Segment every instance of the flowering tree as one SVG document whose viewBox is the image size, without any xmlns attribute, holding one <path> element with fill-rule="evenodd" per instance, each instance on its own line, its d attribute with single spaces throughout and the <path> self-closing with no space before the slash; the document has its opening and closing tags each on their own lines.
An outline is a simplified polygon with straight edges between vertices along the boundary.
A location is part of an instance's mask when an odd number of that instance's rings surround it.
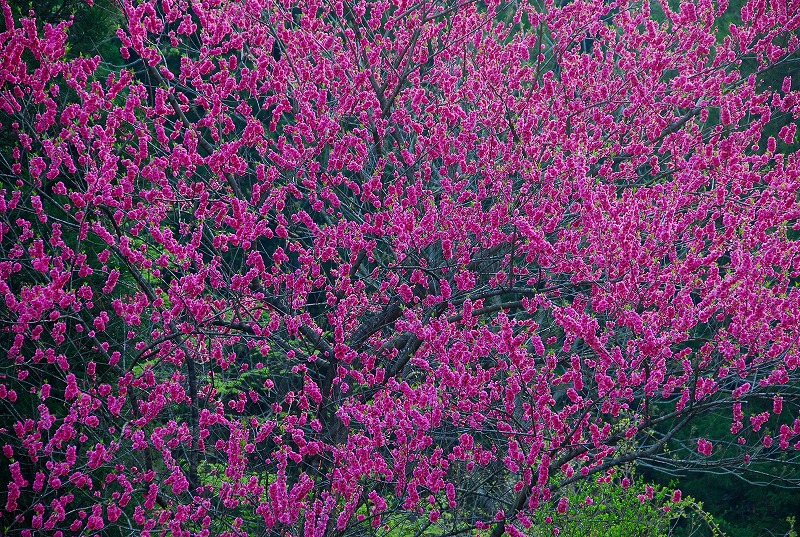
<svg viewBox="0 0 800 537">
<path fill-rule="evenodd" d="M 347 535 L 415 530 L 452 535 L 483 529 L 494 536 L 524 534 L 539 507 L 570 508 L 566 492 L 581 478 L 617 483 L 614 471 L 638 460 L 659 466 L 746 468 L 761 459 L 793 458 L 799 446 L 800 218 L 800 161 L 795 153 L 800 92 L 786 72 L 798 64 L 800 0 L 748 1 L 734 26 L 720 27 L 728 1 L 660 2 L 577 0 L 570 3 L 421 1 L 124 0 L 119 3 L 121 68 L 111 58 L 67 57 L 69 22 L 41 26 L 32 15 L 15 21 L 7 0 L 1 0 L 6 30 L 0 35 L 3 154 L 0 205 L 0 365 L 2 534 Z M 686 426 L 709 414 L 727 423 L 720 438 Z"/>
</svg>

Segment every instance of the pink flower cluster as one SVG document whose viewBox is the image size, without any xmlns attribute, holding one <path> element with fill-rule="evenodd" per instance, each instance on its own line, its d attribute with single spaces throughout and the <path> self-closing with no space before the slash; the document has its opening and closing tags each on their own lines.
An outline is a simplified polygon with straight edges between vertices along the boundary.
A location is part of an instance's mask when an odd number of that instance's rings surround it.
<svg viewBox="0 0 800 537">
<path fill-rule="evenodd" d="M 6 27 L 0 36 L 0 128 L 4 134 L 0 195 L 0 441 L 7 482 L 0 483 L 0 533 L 24 536 L 98 534 L 117 526 L 149 536 L 340 535 L 402 526 L 420 518 L 456 532 L 475 527 L 519 536 L 537 509 L 573 510 L 563 490 L 580 478 L 612 483 L 615 467 L 668 450 L 709 463 L 796 456 L 800 443 L 799 403 L 789 387 L 800 380 L 800 228 L 799 85 L 781 72 L 800 54 L 800 0 L 748 1 L 723 38 L 717 28 L 728 1 L 689 0 L 673 11 L 666 2 L 582 0 L 567 3 L 352 0 L 339 2 L 251 0 L 120 0 L 120 68 L 109 58 L 69 57 L 70 22 L 39 24 L 33 14 L 17 20 L 8 0 L 0 0 Z M 727 411 L 732 419 L 729 438 L 692 438 L 691 422 Z M 725 441 L 726 460 L 713 453 Z"/>
</svg>

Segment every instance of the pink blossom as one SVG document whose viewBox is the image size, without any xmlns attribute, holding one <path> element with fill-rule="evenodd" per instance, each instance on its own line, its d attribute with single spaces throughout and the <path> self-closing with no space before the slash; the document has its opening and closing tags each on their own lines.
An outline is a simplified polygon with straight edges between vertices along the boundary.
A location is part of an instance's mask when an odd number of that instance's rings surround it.
<svg viewBox="0 0 800 537">
<path fill-rule="evenodd" d="M 750 453 L 797 445 L 800 423 L 783 406 L 788 386 L 800 379 L 798 266 L 796 124 L 800 96 L 790 76 L 774 78 L 800 51 L 800 20 L 782 3 L 745 2 L 738 13 L 709 2 L 661 3 L 657 17 L 649 3 L 567 2 L 360 2 L 176 2 L 172 0 L 120 0 L 120 28 L 105 40 L 136 68 L 70 49 L 71 20 L 44 24 L 34 12 L 17 20 L 8 0 L 0 0 L 5 24 L 0 41 L 4 158 L 8 168 L 0 193 L 0 294 L 6 370 L 0 380 L 0 402 L 10 410 L 3 450 L 11 478 L 4 487 L 7 514 L 21 533 L 134 531 L 146 535 L 239 535 L 259 525 L 267 531 L 319 537 L 335 529 L 360 534 L 415 520 L 421 513 L 462 533 L 473 531 L 472 518 L 450 515 L 473 504 L 478 482 L 495 517 L 474 526 L 516 536 L 545 508 L 567 513 L 569 500 L 553 494 L 576 481 L 634 486 L 618 467 L 627 463 L 626 441 L 661 462 L 662 415 L 688 427 L 674 438 L 730 407 L 730 428 L 703 432 L 691 461 L 711 456 L 715 445 Z M 717 32 L 722 19 L 732 24 L 725 40 Z M 639 501 L 654 499 L 655 490 L 645 485 Z M 738 470 L 728 455 L 714 462 Z"/>
</svg>

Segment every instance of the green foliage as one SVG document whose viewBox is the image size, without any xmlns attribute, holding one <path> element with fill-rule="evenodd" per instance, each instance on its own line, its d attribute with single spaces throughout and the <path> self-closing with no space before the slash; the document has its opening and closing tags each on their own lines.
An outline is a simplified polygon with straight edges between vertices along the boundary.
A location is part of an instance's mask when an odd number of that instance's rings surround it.
<svg viewBox="0 0 800 537">
<path fill-rule="evenodd" d="M 523 535 L 534 537 L 674 537 L 681 535 L 720 537 L 732 537 L 736 534 L 726 534 L 716 518 L 704 509 L 703 504 L 691 496 L 684 495 L 679 499 L 675 497 L 675 482 L 666 487 L 648 482 L 632 475 L 626 480 L 627 486 L 623 487 L 620 479 L 609 483 L 580 482 L 561 495 L 569 500 L 569 508 L 563 513 L 558 513 L 554 503 L 551 509 L 540 509 L 530 529 L 517 528 Z M 492 530 L 476 532 L 477 537 L 487 537 Z M 424 533 L 431 536 L 437 533 Z"/>
<path fill-rule="evenodd" d="M 536 523 L 540 535 L 546 535 L 545 529 L 549 527 L 555 533 L 556 528 L 560 537 L 666 537 L 671 534 L 671 528 L 676 520 L 684 516 L 693 500 L 689 497 L 676 503 L 672 503 L 672 492 L 667 488 L 649 485 L 636 478 L 627 488 L 623 488 L 619 481 L 607 484 L 583 483 L 576 487 L 565 496 L 569 499 L 569 508 L 564 514 L 542 511 Z"/>
<path fill-rule="evenodd" d="M 72 19 L 72 25 L 69 35 L 67 58 L 71 59 L 80 56 L 90 57 L 99 54 L 106 62 L 120 59 L 119 44 L 114 34 L 122 21 L 122 13 L 112 0 L 96 0 L 91 4 L 85 0 L 12 0 L 10 4 L 16 21 L 34 11 L 38 22 L 54 24 Z"/>
<path fill-rule="evenodd" d="M 790 526 L 789 530 L 786 535 L 788 537 L 797 537 L 798 535 L 797 531 L 795 530 L 795 526 L 796 518 L 793 516 L 789 517 L 787 517 L 786 521 L 789 525 Z"/>
<path fill-rule="evenodd" d="M 785 488 L 787 484 L 796 483 L 800 477 L 797 469 L 779 458 L 767 461 L 755 459 L 736 473 L 706 472 L 686 473 L 680 477 L 679 487 L 687 494 L 702 501 L 706 511 L 714 515 L 721 531 L 733 537 L 759 537 L 771 531 L 776 535 L 785 535 L 789 528 L 786 523 L 787 517 L 800 517 L 800 497 L 795 489 Z M 675 440 L 666 451 L 667 456 L 671 455 L 682 461 L 687 455 L 686 448 L 693 445 L 689 439 L 704 435 L 712 438 L 724 435 L 731 425 L 730 418 L 711 414 L 698 418 L 692 427 L 676 435 Z M 751 398 L 744 406 L 744 422 L 748 423 L 750 417 L 771 408 L 770 399 Z M 715 535 L 706 527 L 699 529 L 691 524 L 691 520 L 684 520 L 676 527 L 675 537 L 702 536 Z M 641 474 L 645 479 L 665 485 L 674 485 L 675 477 L 643 468 Z M 758 443 L 763 434 L 774 432 L 773 422 L 767 422 L 759 434 L 746 430 L 741 434 L 751 443 Z M 733 456 L 733 452 L 727 452 L 725 447 L 719 445 L 710 459 L 726 456 Z M 767 474 L 775 480 L 766 484 L 763 479 Z"/>
<path fill-rule="evenodd" d="M 787 535 L 786 531 L 793 531 L 787 517 L 793 520 L 800 512 L 800 499 L 795 491 L 780 488 L 748 485 L 739 477 L 728 475 L 704 474 L 681 479 L 681 486 L 687 493 L 702 499 L 709 512 L 714 514 L 721 530 L 732 537 L 757 537 L 768 535 L 770 530 L 775 535 Z M 706 529 L 699 532 L 695 531 L 690 524 L 685 523 L 680 525 L 675 533 L 676 537 L 687 537 L 691 535 L 709 536 L 714 535 Z"/>
</svg>

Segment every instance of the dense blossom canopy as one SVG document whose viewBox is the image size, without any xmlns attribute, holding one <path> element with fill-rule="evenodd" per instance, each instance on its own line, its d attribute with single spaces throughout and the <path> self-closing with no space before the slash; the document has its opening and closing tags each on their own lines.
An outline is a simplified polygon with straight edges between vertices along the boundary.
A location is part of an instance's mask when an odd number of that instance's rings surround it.
<svg viewBox="0 0 800 537">
<path fill-rule="evenodd" d="M 800 288 L 800 160 L 797 153 L 800 84 L 786 74 L 798 63 L 800 0 L 656 1 L 256 0 L 119 0 L 118 57 L 71 55 L 68 21 L 51 25 L 16 14 L 1 0 L 5 29 L 0 35 L 0 120 L 3 133 L 0 196 L 0 447 L 0 533 L 7 535 L 306 535 L 389 534 L 401 520 L 422 521 L 421 531 L 524 535 L 538 509 L 571 510 L 566 492 L 583 478 L 617 483 L 617 469 L 635 460 L 662 467 L 725 467 L 742 473 L 761 460 L 796 457 L 800 438 Z M 686 427 L 710 414 L 724 425 L 717 431 Z"/>
</svg>

